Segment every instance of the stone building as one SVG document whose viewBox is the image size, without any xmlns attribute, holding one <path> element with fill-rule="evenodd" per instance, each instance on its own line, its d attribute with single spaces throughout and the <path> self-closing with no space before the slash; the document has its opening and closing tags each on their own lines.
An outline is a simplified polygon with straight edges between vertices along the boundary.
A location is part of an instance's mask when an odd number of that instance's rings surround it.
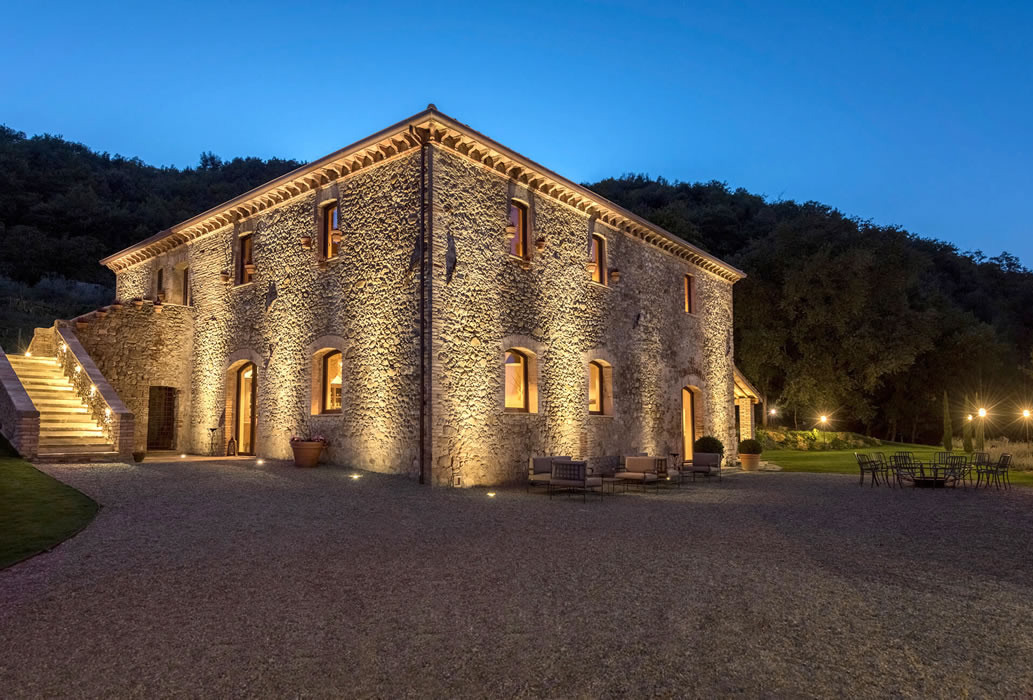
<svg viewBox="0 0 1033 700">
<path fill-rule="evenodd" d="M 134 419 L 133 447 L 207 454 L 230 451 L 289 459 L 291 435 L 323 435 L 330 441 L 325 460 L 382 472 L 405 473 L 436 484 L 471 485 L 515 481 L 525 475 L 530 454 L 566 454 L 603 464 L 629 452 L 690 455 L 693 437 L 716 435 L 734 459 L 738 411 L 744 432 L 752 435 L 754 392 L 733 367 L 732 286 L 744 273 L 428 106 L 427 110 L 201 214 L 101 261 L 116 273 L 119 305 L 36 333 L 35 347 L 45 355 L 72 334 Z"/>
</svg>

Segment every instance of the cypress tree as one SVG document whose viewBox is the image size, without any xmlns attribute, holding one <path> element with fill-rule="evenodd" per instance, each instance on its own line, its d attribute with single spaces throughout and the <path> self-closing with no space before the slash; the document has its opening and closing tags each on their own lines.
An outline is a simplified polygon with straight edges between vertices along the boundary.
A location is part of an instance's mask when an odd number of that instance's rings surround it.
<svg viewBox="0 0 1033 700">
<path fill-rule="evenodd" d="M 971 421 L 966 418 L 963 423 L 963 451 L 967 453 L 973 453 L 972 421 Z"/>
<path fill-rule="evenodd" d="M 942 440 L 945 451 L 950 452 L 953 448 L 953 433 L 948 396 L 946 389 L 943 398 L 943 435 Z"/>
</svg>

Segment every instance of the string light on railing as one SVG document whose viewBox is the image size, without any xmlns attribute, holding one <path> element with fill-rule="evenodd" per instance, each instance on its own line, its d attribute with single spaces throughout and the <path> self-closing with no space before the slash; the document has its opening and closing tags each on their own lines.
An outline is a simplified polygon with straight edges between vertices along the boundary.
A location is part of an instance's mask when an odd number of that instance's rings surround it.
<svg viewBox="0 0 1033 700">
<path fill-rule="evenodd" d="M 110 418 L 111 414 L 111 409 L 109 408 L 105 408 L 105 416 L 106 418 Z"/>
<path fill-rule="evenodd" d="M 96 387 L 95 385 L 91 385 L 89 393 L 90 393 L 90 397 L 94 395 L 96 391 Z"/>
<path fill-rule="evenodd" d="M 60 347 L 60 350 L 62 353 L 66 351 L 67 349 L 67 347 L 65 343 L 61 343 L 59 347 Z"/>
<path fill-rule="evenodd" d="M 76 365 L 75 370 L 74 370 L 76 374 L 80 373 L 82 368 L 78 365 Z"/>
</svg>

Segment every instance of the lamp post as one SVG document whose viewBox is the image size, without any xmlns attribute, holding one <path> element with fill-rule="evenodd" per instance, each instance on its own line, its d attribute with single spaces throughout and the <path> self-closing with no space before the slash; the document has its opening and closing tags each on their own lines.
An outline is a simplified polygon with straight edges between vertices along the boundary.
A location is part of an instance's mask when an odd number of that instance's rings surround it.
<svg viewBox="0 0 1033 700">
<path fill-rule="evenodd" d="M 770 416 L 770 420 L 773 426 L 778 413 L 777 408 L 773 408 L 769 409 L 768 414 Z"/>
<path fill-rule="evenodd" d="M 1029 449 L 1029 420 L 1031 416 L 1031 411 L 1028 409 L 1024 409 L 1022 412 L 1022 416 L 1024 420 L 1025 441 L 1027 445 L 1027 449 Z"/>
<path fill-rule="evenodd" d="M 823 442 L 827 447 L 827 432 L 826 428 L 827 422 L 827 415 L 820 415 L 820 422 L 822 426 Z"/>
<path fill-rule="evenodd" d="M 976 450 L 982 453 L 985 449 L 985 420 L 987 416 L 987 408 L 980 407 L 977 412 L 979 420 L 976 426 Z"/>
</svg>

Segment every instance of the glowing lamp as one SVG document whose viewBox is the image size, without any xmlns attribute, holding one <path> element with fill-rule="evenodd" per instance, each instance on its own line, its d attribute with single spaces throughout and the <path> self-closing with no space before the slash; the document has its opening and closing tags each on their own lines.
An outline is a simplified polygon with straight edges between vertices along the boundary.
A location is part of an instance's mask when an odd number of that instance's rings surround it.
<svg viewBox="0 0 1033 700">
<path fill-rule="evenodd" d="M 67 347 L 65 343 L 61 343 L 60 346 L 60 351 L 63 352 L 67 349 Z"/>
<path fill-rule="evenodd" d="M 496 492 L 487 492 L 487 496 L 490 498 L 494 498 L 496 496 Z"/>
<path fill-rule="evenodd" d="M 359 479 L 361 475 L 357 474 L 353 474 L 349 477 L 353 480 L 357 480 Z"/>
<path fill-rule="evenodd" d="M 74 370 L 76 374 L 80 373 L 82 368 L 80 367 L 82 366 L 77 365 Z"/>
<path fill-rule="evenodd" d="M 773 408 L 769 410 L 769 414 L 773 416 L 777 414 L 777 410 Z"/>
<path fill-rule="evenodd" d="M 820 422 L 822 423 L 826 423 L 827 421 L 827 416 L 823 415 L 820 418 Z"/>
<path fill-rule="evenodd" d="M 184 453 L 181 453 L 180 456 L 181 459 L 184 459 L 188 456 Z"/>
<path fill-rule="evenodd" d="M 987 412 L 985 408 L 981 408 L 978 410 L 978 414 L 981 418 L 986 416 Z"/>
<path fill-rule="evenodd" d="M 263 465 L 265 464 L 265 460 L 260 458 L 260 459 L 257 460 L 257 464 L 259 465 Z"/>
<path fill-rule="evenodd" d="M 1031 414 L 1030 411 L 1031 410 L 1025 409 L 1027 410 L 1023 410 L 1022 414 L 1024 418 L 1029 418 Z"/>
<path fill-rule="evenodd" d="M 105 408 L 105 416 L 109 418 L 111 414 L 111 409 L 109 408 Z"/>
<path fill-rule="evenodd" d="M 25 354 L 26 357 L 32 357 L 32 353 L 30 351 L 26 351 Z"/>
</svg>

